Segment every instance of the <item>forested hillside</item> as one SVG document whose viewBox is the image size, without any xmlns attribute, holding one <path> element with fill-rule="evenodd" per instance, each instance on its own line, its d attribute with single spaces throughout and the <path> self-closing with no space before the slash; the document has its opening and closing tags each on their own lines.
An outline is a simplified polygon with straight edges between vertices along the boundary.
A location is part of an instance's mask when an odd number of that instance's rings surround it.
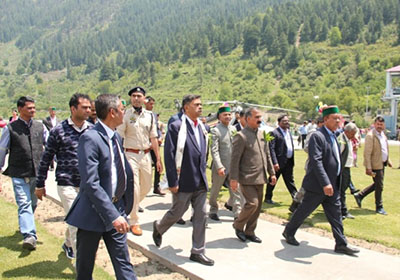
<svg viewBox="0 0 400 280">
<path fill-rule="evenodd" d="M 55 105 L 67 111 L 66 101 L 74 91 L 86 92 L 94 96 L 101 92 L 113 92 L 124 96 L 129 88 L 137 84 L 144 86 L 158 99 L 158 110 L 168 115 L 173 108 L 173 99 L 190 92 L 200 93 L 208 100 L 225 100 L 234 99 L 297 109 L 305 112 L 307 117 L 315 116 L 315 107 L 319 102 L 336 103 L 361 122 L 365 111 L 365 95 L 369 94 L 368 112 L 375 113 L 377 109 L 387 107 L 380 98 L 385 85 L 385 69 L 400 64 L 400 5 L 398 0 L 219 0 L 65 0 L 61 1 L 41 0 L 8 0 L 0 2 L 0 96 L 4 102 L 0 114 L 7 115 L 16 98 L 23 94 L 29 94 L 39 99 L 38 108 Z"/>
</svg>

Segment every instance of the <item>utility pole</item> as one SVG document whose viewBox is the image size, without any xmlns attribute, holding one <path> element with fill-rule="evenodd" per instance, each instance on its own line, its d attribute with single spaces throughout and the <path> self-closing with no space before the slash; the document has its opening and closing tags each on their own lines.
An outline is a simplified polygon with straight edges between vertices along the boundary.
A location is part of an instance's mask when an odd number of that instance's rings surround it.
<svg viewBox="0 0 400 280">
<path fill-rule="evenodd" d="M 366 87 L 367 93 L 366 100 L 366 104 L 365 117 L 367 115 L 368 111 L 368 105 L 369 91 L 370 87 L 368 86 Z"/>
</svg>

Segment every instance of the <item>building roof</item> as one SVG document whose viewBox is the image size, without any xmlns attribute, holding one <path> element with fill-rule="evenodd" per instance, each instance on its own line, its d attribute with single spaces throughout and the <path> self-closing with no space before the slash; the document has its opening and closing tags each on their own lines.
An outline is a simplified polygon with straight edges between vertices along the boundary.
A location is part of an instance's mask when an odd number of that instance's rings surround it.
<svg viewBox="0 0 400 280">
<path fill-rule="evenodd" d="M 386 70 L 386 72 L 400 72 L 400 65 L 396 66 Z"/>
</svg>

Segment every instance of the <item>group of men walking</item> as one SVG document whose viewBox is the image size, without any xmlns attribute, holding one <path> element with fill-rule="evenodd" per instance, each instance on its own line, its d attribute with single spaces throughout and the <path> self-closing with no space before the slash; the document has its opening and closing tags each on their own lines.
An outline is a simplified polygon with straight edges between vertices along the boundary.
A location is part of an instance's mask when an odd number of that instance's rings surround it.
<svg viewBox="0 0 400 280">
<path fill-rule="evenodd" d="M 133 106 L 126 110 L 119 97 L 111 94 L 101 94 L 95 101 L 95 117 L 89 121 L 93 108 L 89 96 L 77 93 L 72 96 L 69 103 L 71 116 L 58 124 L 50 117 L 47 123 L 52 125 L 50 132 L 40 122 L 33 120 L 35 112 L 35 101 L 28 97 L 21 97 L 17 102 L 20 118 L 6 127 L 0 141 L 0 167 L 4 166 L 5 154 L 9 153 L 8 167 L 4 174 L 11 176 L 18 209 L 20 230 L 24 238 L 23 247 L 32 250 L 36 248 L 37 237 L 33 213 L 39 199 L 46 195 L 45 181 L 53 159 L 57 159 L 56 177 L 58 193 L 64 208 L 68 225 L 65 242 L 62 246 L 69 258 L 76 258 L 77 279 L 91 279 L 96 253 L 100 239 L 104 239 L 113 264 L 117 279 L 137 279 L 130 261 L 126 239 L 129 231 L 138 236 L 142 235 L 138 215 L 140 203 L 152 188 L 152 160 L 158 177 L 163 170 L 159 148 L 162 138 L 158 130 L 157 115 L 143 108 L 147 92 L 141 87 L 135 87 L 128 92 Z M 229 187 L 229 199 L 225 206 L 233 211 L 234 220 L 233 224 L 234 232 L 240 241 L 263 242 L 255 233 L 263 199 L 273 205 L 273 190 L 281 174 L 296 206 L 290 209 L 294 212 L 282 235 L 290 245 L 299 245 L 295 233 L 306 217 L 322 204 L 336 241 L 335 252 L 353 255 L 359 251 L 348 246 L 343 231 L 342 219 L 351 217 L 347 210 L 345 202 L 345 192 L 351 182 L 350 169 L 352 165 L 350 158 L 351 140 L 357 129 L 353 123 L 346 125 L 342 134 L 337 139 L 340 117 L 337 106 L 329 106 L 322 111 L 323 123 L 306 141 L 309 157 L 301 190 L 297 191 L 293 178 L 294 148 L 288 115 L 278 117 L 278 126 L 270 135 L 260 129 L 262 114 L 257 108 L 250 108 L 240 114 L 240 120 L 235 126 L 231 125 L 232 115 L 228 104 L 221 106 L 217 111 L 218 123 L 209 133 L 207 128 L 199 119 L 202 113 L 201 97 L 197 95 L 186 95 L 182 102 L 182 111 L 170 120 L 164 146 L 164 157 L 168 186 L 173 198 L 171 207 L 162 218 L 153 222 L 153 239 L 156 246 L 161 247 L 162 237 L 170 227 L 180 220 L 191 204 L 193 209 L 191 222 L 193 226 L 191 260 L 206 265 L 213 265 L 214 261 L 205 255 L 208 181 L 206 175 L 208 146 L 212 157 L 212 186 L 209 200 L 210 208 L 208 218 L 219 221 L 217 197 L 222 186 Z M 360 208 L 362 199 L 375 190 L 377 214 L 386 214 L 382 204 L 384 166 L 389 165 L 387 140 L 383 132 L 384 120 L 379 117 L 375 120 L 375 128 L 367 135 L 364 157 L 367 174 L 373 176 L 374 184 L 354 196 Z M 164 195 L 156 183 L 152 192 Z M 263 194 L 264 183 L 267 187 L 265 198 Z M 155 100 L 147 96 L 148 103 Z"/>
</svg>

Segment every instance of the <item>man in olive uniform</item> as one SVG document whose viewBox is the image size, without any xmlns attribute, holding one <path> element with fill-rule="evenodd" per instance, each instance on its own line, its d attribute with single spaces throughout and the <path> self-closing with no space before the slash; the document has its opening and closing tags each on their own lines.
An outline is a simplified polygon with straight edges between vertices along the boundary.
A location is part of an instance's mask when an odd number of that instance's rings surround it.
<svg viewBox="0 0 400 280">
<path fill-rule="evenodd" d="M 145 98 L 146 91 L 141 87 L 135 87 L 128 92 L 131 100 L 132 107 L 126 110 L 123 123 L 117 128 L 118 132 L 124 139 L 123 145 L 125 150 L 126 155 L 134 173 L 134 203 L 133 208 L 130 214 L 130 228 L 133 234 L 138 236 L 142 235 L 142 231 L 140 227 L 138 214 L 139 208 L 139 204 L 151 189 L 152 181 L 152 161 L 150 153 L 152 148 L 156 157 L 156 161 L 155 165 L 158 172 L 162 173 L 162 165 L 159 152 L 159 148 L 157 138 L 157 130 L 156 121 L 153 114 L 149 111 L 142 108 Z"/>
</svg>

